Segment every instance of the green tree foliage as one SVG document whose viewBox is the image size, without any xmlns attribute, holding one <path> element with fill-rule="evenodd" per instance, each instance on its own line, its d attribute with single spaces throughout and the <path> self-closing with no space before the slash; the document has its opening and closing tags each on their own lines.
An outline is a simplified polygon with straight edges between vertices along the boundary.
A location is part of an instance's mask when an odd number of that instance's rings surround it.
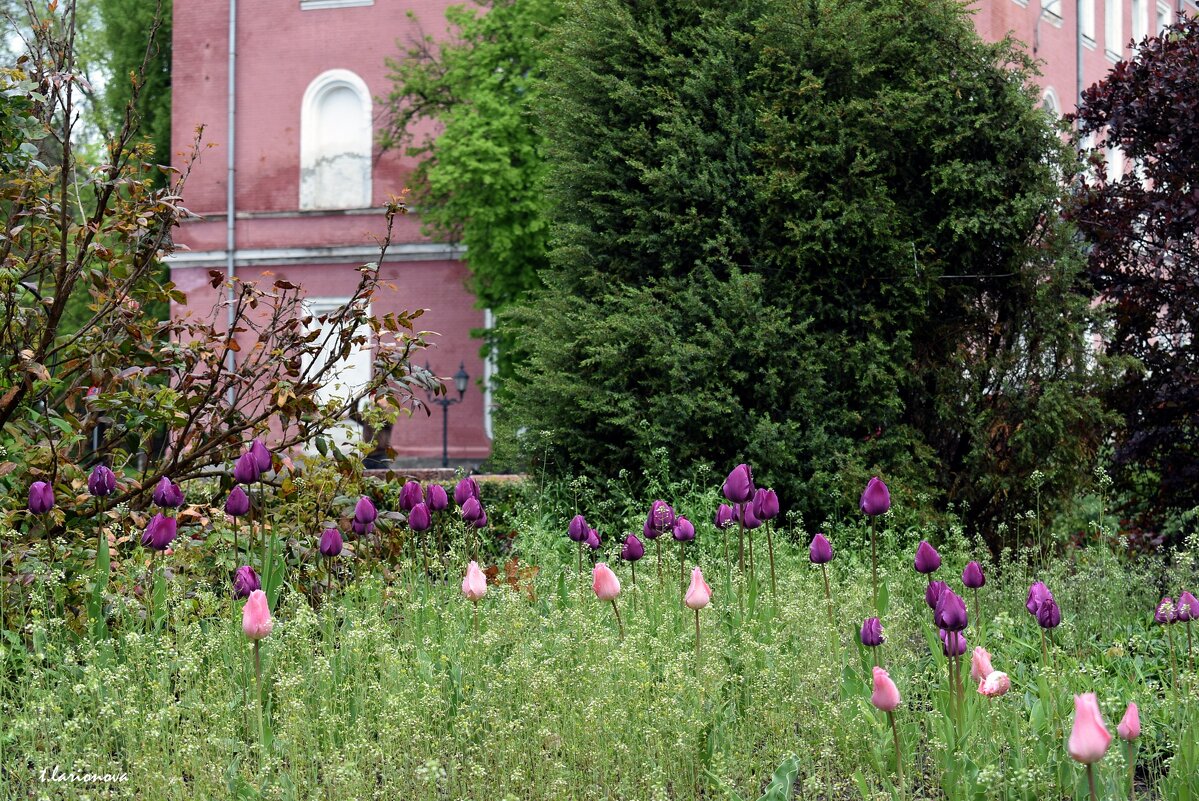
<svg viewBox="0 0 1199 801">
<path fill-rule="evenodd" d="M 481 4 L 485 13 L 474 7 L 452 7 L 445 13 L 454 37 L 437 45 L 428 36 L 410 48 L 403 59 L 387 61 L 394 87 L 385 104 L 387 122 L 382 137 L 383 147 L 406 147 L 407 153 L 423 159 L 412 177 L 413 200 L 429 235 L 464 243 L 474 291 L 480 307 L 499 310 L 539 284 L 538 273 L 546 264 L 548 233 L 544 184 L 546 170 L 543 139 L 535 127 L 534 111 L 542 62 L 541 44 L 550 25 L 560 14 L 556 0 L 493 0 Z M 502 362 L 508 364 L 508 348 L 501 348 Z M 435 123 L 435 134 L 427 135 L 429 121 Z"/>
<path fill-rule="evenodd" d="M 558 469 L 608 475 L 645 469 L 655 448 L 665 447 L 683 469 L 709 463 L 722 471 L 743 458 L 813 521 L 854 501 L 870 472 L 881 471 L 906 496 L 922 491 L 969 508 L 968 519 L 988 529 L 1032 504 L 1029 474 L 1042 470 L 1046 496 L 1074 490 L 1098 444 L 1103 413 L 1095 389 L 1107 377 L 1083 341 L 1090 305 L 1074 291 L 1081 260 L 1057 219 L 1062 143 L 1026 85 L 1032 67 L 1010 43 L 980 42 L 959 4 L 947 0 L 654 2 L 629 7 L 614 0 L 574 0 L 554 33 L 542 113 L 550 154 L 550 212 L 555 238 L 545 289 L 509 318 L 522 328 L 529 359 L 503 397 L 501 454 L 547 458 Z"/>
</svg>

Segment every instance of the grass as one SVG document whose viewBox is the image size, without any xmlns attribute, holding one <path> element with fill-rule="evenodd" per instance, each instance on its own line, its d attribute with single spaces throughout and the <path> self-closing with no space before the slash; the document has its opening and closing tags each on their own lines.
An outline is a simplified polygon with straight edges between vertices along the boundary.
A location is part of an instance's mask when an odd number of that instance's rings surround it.
<svg viewBox="0 0 1199 801">
<path fill-rule="evenodd" d="M 364 577 L 314 609 L 302 594 L 283 591 L 274 632 L 263 641 L 266 736 L 259 743 L 250 647 L 240 631 L 240 605 L 196 584 L 169 581 L 167 626 L 148 633 L 135 605 L 115 610 L 109 638 L 80 637 L 58 615 L 49 580 L 30 588 L 30 621 L 20 636 L 6 631 L 1 689 L 3 798 L 526 799 L 756 799 L 785 759 L 796 756 L 795 798 L 897 798 L 894 757 L 887 719 L 869 704 L 869 655 L 855 635 L 870 606 L 869 549 L 862 549 L 863 528 L 848 525 L 829 533 L 838 555 L 830 565 L 837 629 L 830 632 L 821 573 L 807 559 L 805 532 L 776 535 L 779 594 L 771 598 L 764 536 L 758 535 L 757 583 L 725 575 L 718 533 L 703 524 L 696 551 L 715 596 L 701 614 L 702 650 L 696 662 L 693 612 L 682 607 L 676 543 L 666 542 L 661 583 L 649 547 L 633 588 L 627 564 L 618 566 L 626 638 L 620 642 L 611 605 L 599 603 L 576 571 L 573 543 L 539 532 L 528 541 L 550 544 L 523 557 L 541 564 L 532 599 L 510 587 L 491 587 L 480 607 L 478 635 L 456 577 L 432 583 L 408 568 L 390 585 Z M 1174 691 L 1166 638 L 1151 616 L 1157 598 L 1196 578 L 1190 560 L 1128 562 L 1102 546 L 1079 549 L 1044 566 L 1030 553 L 989 566 L 980 622 L 971 603 L 970 645 L 984 644 L 1014 685 L 1008 696 L 988 701 L 967 686 L 961 724 L 949 723 L 946 669 L 923 599 L 924 579 L 910 568 L 915 541 L 931 532 L 887 530 L 881 543 L 887 641 L 878 653 L 903 695 L 898 717 L 908 798 L 1009 799 L 1087 798 L 1085 774 L 1065 753 L 1076 692 L 1095 691 L 1111 732 L 1129 700 L 1141 706 L 1138 798 L 1199 798 L 1199 676 L 1185 668 Z M 1038 578 L 1047 582 L 1064 610 L 1047 665 L 1042 664 L 1039 629 L 1023 607 L 1027 585 Z M 935 538 L 946 561 L 937 576 L 961 592 L 960 569 L 977 553 L 957 532 Z M 1127 797 L 1127 765 L 1118 739 L 1099 766 L 1100 798 Z M 56 769 L 61 772 L 127 773 L 126 782 L 74 785 L 39 780 Z M 1176 626 L 1175 646 L 1185 648 L 1185 631 Z"/>
</svg>

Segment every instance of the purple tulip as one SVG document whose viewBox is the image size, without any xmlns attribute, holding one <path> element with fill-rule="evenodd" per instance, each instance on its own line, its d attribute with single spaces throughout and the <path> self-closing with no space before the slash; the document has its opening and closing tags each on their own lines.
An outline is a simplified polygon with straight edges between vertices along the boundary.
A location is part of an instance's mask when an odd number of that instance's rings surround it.
<svg viewBox="0 0 1199 801">
<path fill-rule="evenodd" d="M 334 528 L 328 528 L 323 531 L 319 543 L 319 551 L 323 556 L 330 557 L 336 557 L 342 552 L 343 546 L 343 539 L 338 529 Z"/>
<path fill-rule="evenodd" d="M 943 652 L 947 657 L 958 657 L 966 653 L 968 646 L 966 639 L 960 632 L 941 629 L 939 632 L 939 636 L 942 642 Z"/>
<path fill-rule="evenodd" d="M 968 617 L 966 605 L 963 599 L 950 589 L 946 588 L 939 597 L 934 611 L 934 622 L 938 628 L 953 632 L 960 632 L 968 626 Z"/>
<path fill-rule="evenodd" d="M 409 512 L 408 521 L 409 527 L 415 532 L 423 532 L 428 530 L 431 526 L 431 514 L 426 504 L 421 502 L 413 506 Z"/>
<path fill-rule="evenodd" d="M 758 489 L 754 495 L 752 504 L 755 517 L 762 521 L 767 521 L 772 519 L 779 514 L 779 503 L 776 492 L 771 489 Z"/>
<path fill-rule="evenodd" d="M 722 492 L 727 499 L 735 504 L 742 504 L 752 500 L 754 492 L 752 473 L 750 467 L 743 463 L 734 468 L 727 477 L 722 487 Z"/>
<path fill-rule="evenodd" d="M 489 523 L 489 520 L 485 510 L 480 507 L 480 514 L 474 519 L 473 524 L 476 529 L 483 529 L 487 527 Z"/>
<path fill-rule="evenodd" d="M 447 492 L 445 488 L 439 484 L 431 484 L 428 488 L 426 493 L 427 497 L 427 503 L 430 509 L 435 512 L 439 512 L 448 508 L 449 500 Z"/>
<path fill-rule="evenodd" d="M 374 531 L 375 527 L 373 522 L 362 522 L 356 519 L 351 521 L 351 528 L 354 533 L 359 536 L 364 536 Z"/>
<path fill-rule="evenodd" d="M 589 528 L 584 541 L 592 550 L 598 550 L 601 546 L 600 539 L 597 530 L 593 528 Z"/>
<path fill-rule="evenodd" d="M 259 577 L 251 566 L 247 565 L 240 567 L 236 570 L 233 583 L 236 598 L 248 598 L 251 593 L 261 589 L 261 583 Z"/>
<path fill-rule="evenodd" d="M 465 522 L 474 524 L 479 518 L 485 515 L 479 499 L 471 497 L 466 499 L 460 510 L 461 516 Z"/>
<path fill-rule="evenodd" d="M 361 524 L 373 524 L 378 516 L 377 510 L 371 499 L 366 496 L 361 496 L 355 507 L 354 520 Z"/>
<path fill-rule="evenodd" d="M 55 504 L 55 499 L 52 487 L 46 482 L 38 481 L 31 484 L 28 493 L 28 508 L 33 514 L 42 515 L 47 513 Z"/>
<path fill-rule="evenodd" d="M 914 562 L 915 570 L 922 574 L 930 574 L 938 570 L 941 564 L 941 557 L 934 547 L 930 545 L 927 541 L 923 540 L 919 543 L 916 552 Z"/>
<path fill-rule="evenodd" d="M 455 502 L 459 507 L 463 506 L 469 498 L 479 499 L 480 495 L 479 489 L 477 483 L 473 478 L 465 477 L 456 484 L 453 494 Z"/>
<path fill-rule="evenodd" d="M 252 443 L 249 451 L 253 456 L 260 474 L 270 470 L 272 463 L 272 454 L 259 438 L 255 438 Z"/>
<path fill-rule="evenodd" d="M 731 506 L 722 503 L 719 506 L 714 519 L 714 524 L 717 529 L 725 529 L 731 526 L 735 521 L 735 513 Z"/>
<path fill-rule="evenodd" d="M 824 564 L 830 562 L 833 557 L 833 553 L 831 545 L 825 536 L 821 533 L 817 533 L 812 539 L 809 550 L 811 562 L 815 564 Z"/>
<path fill-rule="evenodd" d="M 158 512 L 151 520 L 142 536 L 142 544 L 152 549 L 160 551 L 165 550 L 177 535 L 177 522 L 175 518 L 166 516 Z"/>
<path fill-rule="evenodd" d="M 1199 620 L 1199 603 L 1193 595 L 1188 591 L 1183 591 L 1179 596 L 1177 605 L 1176 620 L 1180 622 L 1188 622 L 1192 620 Z"/>
<path fill-rule="evenodd" d="M 860 508 L 863 513 L 871 517 L 883 514 L 889 510 L 891 503 L 889 491 L 885 483 L 877 476 L 871 478 L 861 496 L 860 501 Z"/>
<path fill-rule="evenodd" d="M 1036 617 L 1038 608 L 1044 600 L 1053 598 L 1052 594 L 1044 583 L 1038 581 L 1031 585 L 1028 594 L 1026 604 L 1026 608 L 1030 615 Z"/>
<path fill-rule="evenodd" d="M 672 534 L 675 540 L 682 542 L 688 542 L 695 540 L 695 529 L 693 524 L 684 516 L 679 516 L 675 518 Z"/>
<path fill-rule="evenodd" d="M 651 528 L 659 535 L 671 531 L 674 525 L 676 516 L 674 510 L 669 504 L 662 500 L 654 500 L 647 518 L 647 524 Z"/>
<path fill-rule="evenodd" d="M 878 617 L 869 617 L 863 622 L 860 633 L 860 640 L 863 645 L 869 647 L 877 647 L 885 642 L 880 620 Z"/>
<path fill-rule="evenodd" d="M 116 490 L 116 477 L 113 471 L 104 464 L 96 464 L 89 476 L 87 483 L 89 493 L 95 497 L 106 497 Z"/>
<path fill-rule="evenodd" d="M 628 534 L 620 552 L 620 558 L 625 561 L 634 562 L 640 560 L 645 555 L 645 549 L 643 543 L 633 534 Z"/>
<path fill-rule="evenodd" d="M 240 486 L 235 485 L 233 489 L 231 490 L 224 507 L 227 514 L 233 517 L 240 517 L 245 515 L 249 512 L 250 506 L 250 499 Z"/>
<path fill-rule="evenodd" d="M 1042 601 L 1037 610 L 1036 616 L 1038 624 L 1043 628 L 1049 629 L 1057 627 L 1061 621 L 1061 614 L 1060 609 L 1053 598 L 1049 597 Z"/>
<path fill-rule="evenodd" d="M 740 512 L 741 519 L 746 529 L 754 530 L 762 525 L 762 521 L 758 519 L 754 512 L 752 503 L 744 503 L 737 507 Z"/>
<path fill-rule="evenodd" d="M 963 571 L 962 577 L 963 585 L 968 588 L 975 589 L 982 588 L 985 584 L 985 577 L 980 565 L 977 561 L 970 561 Z"/>
<path fill-rule="evenodd" d="M 402 487 L 399 498 L 399 508 L 405 512 L 409 512 L 418 504 L 423 502 L 423 494 L 420 484 L 414 480 L 409 480 Z"/>
<path fill-rule="evenodd" d="M 160 480 L 153 491 L 152 498 L 154 503 L 163 508 L 178 508 L 184 504 L 184 495 L 180 487 L 164 476 Z"/>
<path fill-rule="evenodd" d="M 260 479 L 262 471 L 258 467 L 257 461 L 251 451 L 245 451 L 237 460 L 234 467 L 234 477 L 237 482 L 248 486 L 256 482 Z"/>
<path fill-rule="evenodd" d="M 930 609 L 935 609 L 942 593 L 948 590 L 948 586 L 945 582 L 939 581 L 932 581 L 927 586 L 925 592 L 925 597 L 926 603 Z"/>
<path fill-rule="evenodd" d="M 575 542 L 585 542 L 589 527 L 583 515 L 580 514 L 573 517 L 568 526 L 568 538 Z"/>
<path fill-rule="evenodd" d="M 1154 618 L 1157 623 L 1165 625 L 1175 622 L 1176 618 L 1176 614 L 1172 597 L 1164 596 L 1154 610 Z"/>
</svg>

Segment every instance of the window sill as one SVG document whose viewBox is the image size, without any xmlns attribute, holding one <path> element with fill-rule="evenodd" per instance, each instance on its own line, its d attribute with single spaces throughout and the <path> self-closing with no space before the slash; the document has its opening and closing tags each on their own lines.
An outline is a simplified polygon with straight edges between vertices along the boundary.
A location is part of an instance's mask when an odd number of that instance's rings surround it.
<svg viewBox="0 0 1199 801">
<path fill-rule="evenodd" d="M 374 0 L 300 0 L 300 8 L 302 11 L 338 8 L 370 6 L 374 4 Z"/>
</svg>

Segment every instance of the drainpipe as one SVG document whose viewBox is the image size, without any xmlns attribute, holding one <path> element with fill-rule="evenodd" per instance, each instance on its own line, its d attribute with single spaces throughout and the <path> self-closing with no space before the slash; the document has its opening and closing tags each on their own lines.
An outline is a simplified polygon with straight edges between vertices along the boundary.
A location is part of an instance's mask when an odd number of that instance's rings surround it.
<svg viewBox="0 0 1199 801">
<path fill-rule="evenodd" d="M 235 291 L 232 283 L 235 276 L 235 254 L 236 250 L 235 227 L 235 184 L 236 80 L 237 0 L 229 0 L 228 49 L 228 76 L 227 164 L 226 231 L 226 277 L 228 285 L 228 330 L 232 331 L 235 324 Z M 231 373 L 236 369 L 235 354 L 231 349 L 227 354 L 227 368 Z M 231 386 L 229 390 L 229 402 L 232 407 L 236 397 L 235 388 Z"/>
<path fill-rule="evenodd" d="M 1076 110 L 1081 107 L 1083 87 L 1083 34 L 1081 25 L 1082 21 L 1083 3 L 1087 0 L 1077 0 L 1076 5 Z"/>
<path fill-rule="evenodd" d="M 484 362 L 483 388 L 484 392 L 484 426 L 485 436 L 490 440 L 494 439 L 492 411 L 492 386 L 494 382 L 494 377 L 498 371 L 495 348 L 491 347 Z M 484 327 L 489 331 L 494 328 L 495 324 L 494 312 L 488 307 L 484 312 Z"/>
</svg>

